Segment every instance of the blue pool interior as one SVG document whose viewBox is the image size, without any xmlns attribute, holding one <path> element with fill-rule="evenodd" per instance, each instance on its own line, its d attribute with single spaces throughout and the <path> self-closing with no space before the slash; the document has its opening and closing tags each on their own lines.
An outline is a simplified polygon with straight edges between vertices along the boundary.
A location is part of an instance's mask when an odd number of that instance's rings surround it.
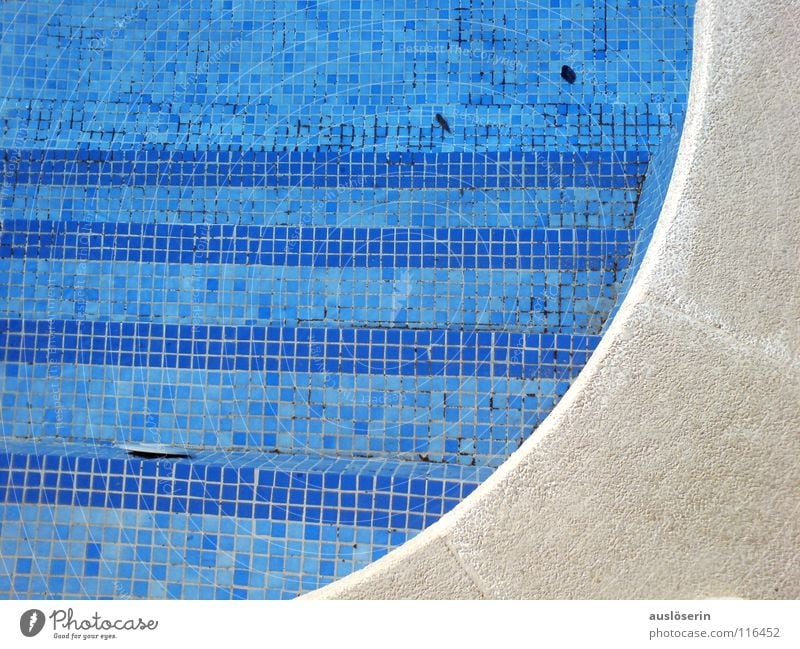
<svg viewBox="0 0 800 649">
<path fill-rule="evenodd" d="M 633 277 L 659 213 L 674 162 L 688 91 L 694 0 L 591 0 L 406 2 L 203 0 L 129 0 L 58 3 L 37 0 L 0 5 L 0 297 L 0 598 L 290 598 L 366 566 L 441 517 L 491 474 L 541 423 L 585 364 Z M 190 457 L 141 457 L 125 452 L 123 444 L 168 445 Z"/>
</svg>

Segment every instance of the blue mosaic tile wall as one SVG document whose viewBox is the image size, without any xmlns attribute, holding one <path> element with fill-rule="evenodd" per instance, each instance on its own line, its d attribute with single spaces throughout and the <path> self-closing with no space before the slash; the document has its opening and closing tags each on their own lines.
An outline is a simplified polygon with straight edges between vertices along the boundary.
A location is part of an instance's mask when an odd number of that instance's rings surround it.
<svg viewBox="0 0 800 649">
<path fill-rule="evenodd" d="M 191 460 L 146 460 L 130 458 L 118 448 L 38 442 L 33 453 L 29 442 L 9 442 L 0 457 L 1 556 L 0 589 L 7 595 L 45 597 L 147 597 L 218 598 L 279 597 L 298 593 L 361 568 L 438 518 L 468 494 L 490 473 L 487 469 L 435 466 L 392 460 L 361 460 L 285 455 L 198 452 Z"/>
<path fill-rule="evenodd" d="M 669 174 L 656 146 L 682 123 L 688 83 L 693 0 L 553 0 L 533 5 L 501 0 L 431 3 L 192 0 L 177 4 L 159 0 L 74 1 L 64 6 L 37 0 L 3 3 L 0 12 L 0 511 L 0 597 L 292 597 L 366 565 L 449 510 L 534 432 L 583 367 L 639 261 L 661 195 L 647 186 Z M 131 443 L 172 445 L 191 455 L 182 459 L 134 459 L 119 446 Z"/>
<path fill-rule="evenodd" d="M 683 123 L 681 122 L 669 133 L 663 139 L 653 150 L 646 177 L 641 189 L 637 205 L 634 226 L 637 236 L 630 262 L 619 285 L 619 297 L 603 327 L 604 331 L 610 326 L 642 263 L 656 228 L 668 191 L 679 150 Z"/>
</svg>

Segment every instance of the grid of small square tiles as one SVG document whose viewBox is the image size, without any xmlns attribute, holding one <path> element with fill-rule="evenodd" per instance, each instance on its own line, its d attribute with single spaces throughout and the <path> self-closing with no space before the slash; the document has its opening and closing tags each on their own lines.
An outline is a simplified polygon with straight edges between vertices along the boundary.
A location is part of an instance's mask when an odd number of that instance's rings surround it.
<svg viewBox="0 0 800 649">
<path fill-rule="evenodd" d="M 382 555 L 448 510 L 515 450 L 554 407 L 599 341 L 599 335 L 641 256 L 640 231 L 648 238 L 670 166 L 654 147 L 681 124 L 687 93 L 693 0 L 574 0 L 407 3 L 241 1 L 77 0 L 66 5 L 7 1 L 0 9 L 0 360 L 0 429 L 6 453 L 0 453 L 0 597 L 290 597 L 328 582 Z M 191 448 L 191 461 L 131 460 L 113 444 L 143 441 Z M 575 84 L 559 75 L 564 64 L 576 71 Z"/>
<path fill-rule="evenodd" d="M 306 591 L 364 566 L 450 510 L 488 475 L 487 470 L 441 466 L 435 471 L 396 461 L 362 462 L 316 457 L 199 453 L 191 462 L 178 460 L 151 461 L 128 458 L 118 449 L 80 445 L 63 446 L 44 442 L 35 447 L 11 442 L 0 456 L 0 591 L 35 597 L 135 597 L 218 598 L 279 597 Z"/>
<path fill-rule="evenodd" d="M 634 226 L 638 234 L 630 262 L 618 287 L 620 295 L 625 295 L 630 287 L 643 259 L 651 240 L 664 203 L 679 150 L 682 128 L 682 123 L 676 126 L 653 150 L 647 176 L 638 199 Z M 604 326 L 604 330 L 610 325 L 621 303 L 619 300 L 609 314 Z"/>
</svg>

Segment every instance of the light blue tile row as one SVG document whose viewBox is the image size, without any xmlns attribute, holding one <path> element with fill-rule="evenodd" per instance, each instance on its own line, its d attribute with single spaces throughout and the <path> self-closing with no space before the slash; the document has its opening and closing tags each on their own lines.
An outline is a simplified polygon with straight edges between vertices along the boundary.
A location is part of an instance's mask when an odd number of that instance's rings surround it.
<svg viewBox="0 0 800 649">
<path fill-rule="evenodd" d="M 51 221 L 95 221 L 133 223 L 225 223 L 248 225 L 375 227 L 630 227 L 639 191 L 596 187 L 549 189 L 488 189 L 463 191 L 440 189 L 415 190 L 343 188 L 267 188 L 195 187 L 190 190 L 177 186 L 107 187 L 76 188 L 72 187 L 6 185 L 2 196 L 5 218 Z"/>
<path fill-rule="evenodd" d="M 160 599 L 275 599 L 292 597 L 314 589 L 367 565 L 410 536 L 409 532 L 296 522 L 279 522 L 219 516 L 157 513 L 89 507 L 0 504 L 0 597 L 8 599 L 103 598 Z"/>
<path fill-rule="evenodd" d="M 517 448 L 569 387 L 570 372 L 554 378 L 424 377 L 273 372 L 254 373 L 243 371 L 208 372 L 203 370 L 114 367 L 99 365 L 7 365 L 0 374 L 3 436 L 20 439 L 30 438 L 34 429 L 46 438 L 81 440 L 138 441 L 220 449 L 277 449 L 286 452 L 389 457 L 496 466 Z"/>
<path fill-rule="evenodd" d="M 29 278 L 24 284 L 0 283 L 0 316 L 33 320 L 51 318 L 132 321 L 146 320 L 185 324 L 250 324 L 288 326 L 374 326 L 432 328 L 443 325 L 482 329 L 500 327 L 508 331 L 542 332 L 551 331 L 592 333 L 598 331 L 616 296 L 615 271 L 535 271 L 521 281 L 519 271 L 474 269 L 258 267 L 235 264 L 209 265 L 1 258 L 0 275 Z"/>
</svg>

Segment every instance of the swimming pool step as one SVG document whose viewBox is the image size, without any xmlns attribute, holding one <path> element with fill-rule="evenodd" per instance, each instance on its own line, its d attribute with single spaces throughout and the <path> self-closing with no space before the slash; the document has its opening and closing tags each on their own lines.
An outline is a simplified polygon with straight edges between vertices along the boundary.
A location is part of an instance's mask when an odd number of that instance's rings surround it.
<svg viewBox="0 0 800 649">
<path fill-rule="evenodd" d="M 227 449 L 250 449 L 374 456 L 385 456 L 495 466 L 517 447 L 564 393 L 600 339 L 594 336 L 424 330 L 164 326 L 155 324 L 5 320 L 0 322 L 0 387 L 4 395 L 2 433 L 9 437 L 28 437 L 32 426 L 55 438 L 159 442 Z M 47 390 L 47 400 L 34 399 L 39 390 Z"/>
<path fill-rule="evenodd" d="M 58 505 L 101 506 L 158 512 L 223 515 L 279 521 L 303 521 L 338 525 L 359 524 L 409 531 L 422 527 L 453 507 L 493 471 L 489 469 L 387 459 L 343 458 L 292 454 L 212 452 L 188 449 L 189 458 L 140 459 L 115 446 L 103 444 L 66 444 L 57 441 L 17 442 L 3 440 L 0 444 L 0 501 L 8 503 L 43 502 Z M 387 499 L 375 497 L 385 493 Z"/>
<path fill-rule="evenodd" d="M 3 221 L 0 236 L 0 258 L 51 258 L 75 260 L 134 261 L 203 264 L 239 264 L 277 266 L 310 266 L 320 268 L 436 268 L 550 270 L 599 270 L 617 264 L 631 253 L 635 232 L 628 229 L 579 228 L 523 229 L 502 227 L 484 228 L 346 228 L 312 227 L 138 224 L 17 221 Z"/>
<path fill-rule="evenodd" d="M 35 443 L 0 442 L 0 499 L 3 566 L 14 566 L 13 574 L 0 571 L 0 588 L 40 596 L 82 596 L 187 597 L 203 594 L 221 597 L 291 596 L 317 587 L 370 563 L 442 516 L 486 478 L 491 470 L 386 460 L 342 459 L 293 455 L 194 452 L 191 459 L 136 459 L 110 444 L 64 444 L 53 440 Z M 22 519 L 21 507 L 46 505 L 38 520 Z M 43 543 L 59 548 L 58 552 L 41 552 Z M 37 548 L 25 542 L 23 538 L 37 539 Z"/>
<path fill-rule="evenodd" d="M 56 438 L 189 443 L 207 448 L 317 453 L 496 466 L 517 448 L 564 393 L 598 341 L 580 327 L 601 321 L 612 300 L 591 296 L 589 282 L 610 289 L 626 265 L 636 233 L 627 229 L 403 228 L 341 228 L 38 222 L 5 221 L 0 239 L 0 256 L 3 264 L 35 264 L 42 281 L 16 300 L 24 313 L 45 313 L 40 319 L 10 318 L 0 323 L 0 359 L 7 363 L 5 384 L 15 396 L 48 385 L 54 399 L 36 407 L 20 399 L 5 403 L 13 437 L 25 437 L 31 425 L 38 425 Z M 285 272 L 336 278 L 313 291 L 289 280 L 287 294 L 276 302 L 287 313 L 325 294 L 322 321 L 309 326 L 250 323 L 224 326 L 206 322 L 197 284 L 218 291 L 220 271 L 243 267 L 253 279 L 268 268 L 272 279 Z M 416 304 L 409 284 L 412 271 L 421 286 L 436 286 L 439 273 L 445 286 L 473 275 L 475 295 L 505 274 L 513 292 L 515 272 L 542 283 L 527 296 L 530 322 L 516 316 L 520 333 L 498 332 L 504 313 L 520 314 L 519 300 L 490 303 L 489 321 L 469 324 L 468 315 L 446 330 L 408 321 L 407 305 L 440 318 L 434 298 L 418 288 Z M 137 316 L 138 322 L 100 319 L 86 307 L 101 300 L 100 289 L 85 277 L 107 280 L 124 271 L 126 284 L 105 285 L 107 293 L 128 287 L 150 311 Z M 154 322 L 154 295 L 174 299 L 179 293 L 155 282 L 159 268 L 168 273 L 177 268 L 191 269 L 183 288 L 191 304 L 189 324 L 177 324 L 168 308 L 162 322 Z M 57 295 L 59 272 L 75 281 L 62 300 Z M 258 295 L 236 280 L 230 288 L 245 301 Z M 395 277 L 390 303 L 377 287 L 386 287 L 385 277 Z M 460 295 L 446 306 L 462 314 L 467 311 Z M 563 281 L 572 293 L 544 294 Z M 275 306 L 274 281 L 262 286 Z M 54 317 L 74 300 L 71 317 Z M 215 390 L 233 380 L 230 397 Z M 339 290 L 329 316 L 326 312 L 333 290 Z M 191 384 L 190 399 L 182 391 Z M 380 320 L 390 307 L 389 321 Z M 544 311 L 557 305 L 558 314 Z"/>
<path fill-rule="evenodd" d="M 636 189 L 646 168 L 648 156 L 645 150 L 605 150 L 583 151 L 567 150 L 474 152 L 468 151 L 440 152 L 391 152 L 349 151 L 344 153 L 317 151 L 266 152 L 260 151 L 178 151 L 158 149 L 78 149 L 72 150 L 44 149 L 0 149 L 0 174 L 12 185 L 104 186 L 261 187 L 443 189 L 585 188 Z"/>
<path fill-rule="evenodd" d="M 0 282 L 0 317 L 34 320 L 47 318 L 70 319 L 83 316 L 100 321 L 145 321 L 180 324 L 410 328 L 434 328 L 443 324 L 451 328 L 478 329 L 502 328 L 506 331 L 584 333 L 598 333 L 616 297 L 616 283 L 628 260 L 620 258 L 616 268 L 593 271 L 537 271 L 521 276 L 518 270 L 470 269 L 261 267 L 239 264 L 203 265 L 81 260 L 80 274 L 75 260 L 0 257 L 0 275 L 10 278 L 24 276 L 28 279 L 24 289 Z"/>
<path fill-rule="evenodd" d="M 8 218 L 133 223 L 187 223 L 364 227 L 388 226 L 557 227 L 628 227 L 649 156 L 645 151 L 569 151 L 468 153 L 378 153 L 352 152 L 337 154 L 302 151 L 280 154 L 245 152 L 188 152 L 156 150 L 13 150 L 0 151 L 0 173 L 4 179 L 4 191 L 0 201 Z"/>
<path fill-rule="evenodd" d="M 29 319 L 88 317 L 104 320 L 153 320 L 172 323 L 413 327 L 441 326 L 473 328 L 503 327 L 531 331 L 597 331 L 615 298 L 614 285 L 627 266 L 637 231 L 624 229 L 398 228 L 305 228 L 77 223 L 6 220 L 0 233 L 0 268 L 14 278 L 19 272 L 31 278 L 22 295 L 13 293 L 12 285 L 0 286 L 7 315 Z M 217 296 L 229 296 L 225 304 Z"/>
<path fill-rule="evenodd" d="M 584 188 L 570 187 L 462 190 L 456 189 L 365 189 L 350 187 L 324 188 L 302 187 L 222 187 L 194 188 L 190 193 L 178 186 L 117 187 L 111 186 L 93 186 L 91 193 L 65 186 L 7 185 L 1 200 L 7 220 L 26 220 L 131 223 L 266 225 L 278 226 L 411 227 L 631 227 L 639 188 L 616 189 L 593 186 Z"/>
<path fill-rule="evenodd" d="M 21 295 L 9 295 L 10 318 L 0 324 L 0 357 L 7 365 L 5 382 L 16 395 L 47 382 L 54 396 L 46 405 L 7 401 L 9 436 L 25 437 L 31 425 L 39 425 L 55 438 L 70 440 L 156 441 L 210 448 L 326 454 L 494 467 L 515 450 L 562 396 L 596 344 L 595 335 L 613 302 L 613 288 L 626 267 L 637 232 L 625 227 L 519 227 L 501 216 L 492 227 L 461 224 L 457 227 L 338 227 L 327 224 L 329 203 L 341 204 L 352 196 L 372 198 L 392 192 L 426 204 L 425 197 L 462 192 L 463 185 L 436 180 L 458 172 L 469 178 L 478 159 L 489 178 L 461 198 L 483 197 L 471 213 L 487 220 L 492 198 L 533 192 L 553 209 L 548 221 L 561 223 L 604 216 L 576 214 L 575 198 L 595 194 L 599 201 L 630 200 L 640 181 L 637 155 L 624 164 L 608 156 L 577 158 L 556 152 L 502 165 L 500 156 L 423 156 L 417 169 L 414 158 L 400 159 L 396 189 L 368 179 L 383 164 L 359 155 L 347 159 L 356 181 L 328 177 L 328 167 L 305 169 L 303 153 L 298 168 L 277 169 L 272 189 L 223 182 L 222 192 L 267 191 L 324 197 L 326 225 L 310 225 L 303 206 L 290 202 L 286 213 L 296 226 L 161 223 L 163 202 L 144 207 L 139 194 L 131 203 L 148 222 L 69 221 L 87 208 L 104 220 L 110 205 L 66 198 L 83 180 L 72 178 L 39 204 L 61 208 L 68 220 L 5 219 L 0 237 L 0 265 L 38 279 Z M 175 169 L 173 159 L 147 159 L 130 162 L 137 191 L 159 197 L 161 176 Z M 45 185 L 16 185 L 21 196 L 32 186 L 43 197 L 62 170 L 42 158 L 33 172 Z M 89 174 L 119 162 L 89 153 L 80 164 L 66 160 L 63 172 Z M 222 161 L 205 159 L 198 162 L 206 178 L 194 181 L 193 190 L 218 192 L 208 171 Z M 128 193 L 125 181 L 108 176 L 109 197 Z M 216 310 L 215 294 L 229 295 L 227 310 Z M 234 162 L 227 173 L 248 173 L 244 162 Z M 622 211 L 611 210 L 605 222 L 616 223 Z M 593 163 L 598 177 L 582 177 Z M 109 307 L 107 318 L 96 310 L 101 303 Z M 351 220 L 350 212 L 332 217 Z"/>
</svg>

